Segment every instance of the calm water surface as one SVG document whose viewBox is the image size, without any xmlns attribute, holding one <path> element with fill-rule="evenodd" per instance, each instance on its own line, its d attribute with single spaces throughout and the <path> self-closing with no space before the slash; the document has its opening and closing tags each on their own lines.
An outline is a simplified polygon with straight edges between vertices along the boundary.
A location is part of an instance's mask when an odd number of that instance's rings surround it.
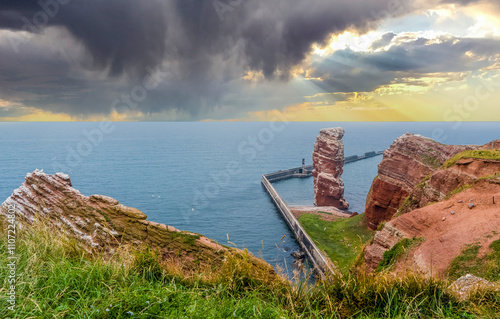
<svg viewBox="0 0 500 319">
<path fill-rule="evenodd" d="M 49 173 L 63 171 L 70 175 L 74 187 L 86 195 L 101 194 L 118 199 L 122 204 L 138 208 L 148 215 L 148 219 L 205 235 L 227 245 L 227 237 L 239 247 L 248 249 L 272 264 L 288 268 L 293 261 L 289 253 L 299 247 L 260 183 L 262 174 L 299 166 L 303 157 L 310 165 L 313 145 L 320 129 L 329 127 L 342 126 L 347 131 L 344 139 L 346 156 L 385 149 L 390 146 L 394 139 L 406 132 L 418 133 L 448 144 L 483 144 L 500 137 L 498 123 L 465 123 L 457 130 L 452 123 L 309 123 L 273 124 L 263 122 L 259 123 L 113 123 L 108 133 L 96 134 L 100 123 L 0 123 L 0 200 L 7 198 L 24 180 L 25 174 L 37 168 Z M 377 166 L 382 156 L 345 165 L 343 178 L 346 188 L 346 196 L 352 211 L 363 212 L 367 193 L 377 172 Z M 311 205 L 313 201 L 312 178 L 285 180 L 274 185 L 288 203 L 294 205 Z M 286 234 L 285 244 L 279 240 Z"/>
</svg>

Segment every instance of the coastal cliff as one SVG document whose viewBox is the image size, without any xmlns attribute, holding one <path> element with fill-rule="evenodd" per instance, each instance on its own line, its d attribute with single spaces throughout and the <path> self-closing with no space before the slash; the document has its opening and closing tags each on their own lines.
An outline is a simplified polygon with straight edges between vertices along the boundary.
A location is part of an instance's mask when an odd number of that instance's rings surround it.
<svg viewBox="0 0 500 319">
<path fill-rule="evenodd" d="M 198 234 L 179 230 L 173 227 L 149 221 L 144 213 L 137 209 L 120 204 L 117 200 L 106 196 L 98 195 L 86 196 L 73 187 L 69 176 L 62 173 L 51 175 L 37 170 L 26 175 L 25 181 L 0 207 L 0 215 L 6 216 L 10 210 L 15 211 L 16 217 L 21 223 L 20 227 L 27 227 L 37 220 L 42 221 L 58 232 L 63 232 L 68 236 L 74 238 L 89 251 L 95 250 L 114 251 L 116 247 L 123 245 L 131 245 L 137 247 L 150 247 L 161 250 L 162 260 L 170 260 L 187 270 L 205 266 L 210 267 L 220 265 L 228 251 L 244 253 L 236 249 L 228 248 Z M 252 256 L 252 263 L 268 269 L 272 273 L 272 267 L 263 261 Z"/>
<path fill-rule="evenodd" d="M 315 206 L 333 206 L 342 209 L 347 209 L 349 205 L 344 196 L 344 184 L 341 178 L 343 172 L 344 160 L 344 145 L 342 141 L 345 131 L 341 128 L 330 128 L 321 130 L 314 145 L 314 149 L 312 157 L 314 169 L 313 173 L 314 181 Z"/>
<path fill-rule="evenodd" d="M 384 173 L 384 179 L 392 181 L 398 201 L 394 201 L 393 213 L 398 212 L 391 220 L 382 225 L 371 243 L 364 251 L 364 260 L 367 270 L 372 271 L 378 267 L 384 258 L 384 253 L 394 248 L 396 244 L 404 239 L 412 240 L 419 239 L 419 244 L 405 248 L 405 258 L 398 261 L 393 268 L 395 272 L 410 269 L 429 275 L 445 276 L 447 270 L 454 259 L 466 248 L 475 245 L 481 248 L 482 255 L 490 252 L 489 245 L 500 237 L 497 232 L 500 227 L 500 152 L 498 148 L 500 140 L 480 147 L 466 146 L 440 146 L 445 153 L 431 162 L 440 163 L 439 168 L 424 164 L 414 158 L 416 153 L 421 158 L 430 158 L 433 153 L 430 149 L 430 141 L 424 138 L 405 135 L 393 144 L 378 169 Z M 412 153 L 413 158 L 409 160 L 409 156 L 403 156 L 401 152 L 402 146 L 398 146 L 404 140 L 422 144 L 420 150 L 428 148 L 428 152 Z M 375 193 L 375 180 L 373 190 L 369 196 L 368 201 L 380 200 L 381 192 Z M 403 165 L 409 166 L 407 176 L 403 182 Z M 406 160 L 397 166 L 393 159 Z M 393 179 L 386 179 L 388 174 Z M 461 148 L 466 150 L 457 153 Z M 391 161 L 394 173 L 390 168 Z"/>
<path fill-rule="evenodd" d="M 438 169 L 446 160 L 456 154 L 466 150 L 474 149 L 474 146 L 445 145 L 419 135 L 407 133 L 395 140 L 393 144 L 383 153 L 383 159 L 378 167 L 378 175 L 375 179 L 368 195 L 365 211 L 368 228 L 375 230 L 381 222 L 389 220 L 396 214 L 400 206 L 421 180 Z"/>
</svg>

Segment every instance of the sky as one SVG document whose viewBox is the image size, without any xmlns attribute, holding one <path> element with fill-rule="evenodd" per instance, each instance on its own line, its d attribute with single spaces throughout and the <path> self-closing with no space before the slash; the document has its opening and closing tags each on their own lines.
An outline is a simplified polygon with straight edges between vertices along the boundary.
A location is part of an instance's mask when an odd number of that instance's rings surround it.
<svg viewBox="0 0 500 319">
<path fill-rule="evenodd" d="M 0 121 L 341 121 L 500 121 L 500 1 L 494 0 L 182 0 L 1 0 L 0 5 Z"/>
</svg>

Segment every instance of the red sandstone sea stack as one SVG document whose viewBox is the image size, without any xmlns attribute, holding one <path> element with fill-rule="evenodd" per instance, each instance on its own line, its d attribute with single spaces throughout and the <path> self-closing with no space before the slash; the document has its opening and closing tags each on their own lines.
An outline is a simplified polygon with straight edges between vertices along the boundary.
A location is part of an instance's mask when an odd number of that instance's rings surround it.
<svg viewBox="0 0 500 319">
<path fill-rule="evenodd" d="M 315 202 L 315 206 L 333 206 L 342 209 L 346 209 L 350 206 L 344 197 L 344 184 L 341 178 L 343 172 L 344 160 L 344 145 L 341 139 L 344 135 L 345 131 L 341 128 L 330 128 L 321 130 L 314 145 L 314 149 L 312 157 L 314 169 L 313 174 L 314 180 Z"/>
</svg>

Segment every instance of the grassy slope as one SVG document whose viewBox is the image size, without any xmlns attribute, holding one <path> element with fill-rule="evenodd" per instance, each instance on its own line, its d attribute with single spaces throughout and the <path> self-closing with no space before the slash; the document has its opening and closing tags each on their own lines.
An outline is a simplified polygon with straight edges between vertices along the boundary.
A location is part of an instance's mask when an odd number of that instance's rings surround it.
<svg viewBox="0 0 500 319">
<path fill-rule="evenodd" d="M 444 168 L 449 168 L 459 160 L 465 158 L 491 159 L 492 160 L 500 160 L 500 151 L 496 150 L 468 150 L 455 155 L 446 161 L 443 165 Z"/>
<path fill-rule="evenodd" d="M 325 282 L 318 282 L 315 286 L 289 285 L 286 281 L 261 273 L 244 258 L 229 256 L 224 264 L 211 272 L 187 276 L 173 266 L 161 261 L 155 253 L 148 250 L 140 252 L 123 247 L 111 256 L 85 253 L 76 241 L 70 240 L 50 229 L 37 228 L 32 230 L 17 233 L 16 253 L 19 258 L 17 266 L 17 307 L 14 313 L 9 311 L 5 296 L 8 288 L 6 264 L 8 260 L 6 234 L 0 234 L 0 293 L 0 318 L 196 318 L 250 318 L 254 317 L 275 318 L 438 318 L 459 318 L 492 317 L 500 311 L 500 297 L 491 291 L 476 296 L 470 301 L 460 302 L 446 292 L 447 283 L 413 276 L 397 279 L 382 276 L 333 278 Z"/>
<path fill-rule="evenodd" d="M 384 252 L 383 258 L 379 263 L 378 268 L 377 266 L 376 271 L 382 271 L 391 268 L 397 261 L 401 257 L 409 250 L 413 248 L 423 241 L 423 238 L 414 239 L 404 238 L 398 242 L 390 249 Z"/>
<path fill-rule="evenodd" d="M 188 278 L 180 268 L 160 261 L 157 254 L 151 250 L 137 251 L 124 247 L 112 256 L 90 254 L 82 250 L 76 241 L 43 229 L 18 235 L 16 253 L 19 258 L 16 271 L 18 275 L 16 290 L 18 303 L 15 314 L 17 318 L 51 318 L 56 317 L 79 318 L 222 318 L 232 317 L 248 318 L 260 315 L 271 317 L 286 317 L 287 313 L 273 295 L 266 296 L 273 285 L 284 286 L 279 281 L 263 284 L 269 277 L 258 273 L 259 269 L 243 258 L 231 258 L 223 267 L 219 268 L 216 277 L 202 273 Z M 7 309 L 8 305 L 3 297 L 9 286 L 6 267 L 0 269 L 0 277 L 2 296 L 0 300 L 0 318 L 5 318 L 15 315 Z M 3 235 L 0 241 L 0 263 L 5 266 L 8 262 L 7 241 Z M 257 289 L 249 289 L 252 285 Z"/>
<path fill-rule="evenodd" d="M 371 238 L 374 232 L 366 228 L 363 214 L 351 218 L 338 220 L 331 222 L 321 220 L 320 216 L 312 214 L 302 214 L 298 220 L 317 245 L 319 249 L 323 250 L 329 257 L 340 269 L 343 273 L 347 273 L 352 266 L 357 256 L 361 251 L 361 247 Z"/>
<path fill-rule="evenodd" d="M 463 250 L 461 255 L 457 256 L 452 262 L 447 271 L 447 275 L 451 278 L 456 279 L 468 273 L 470 273 L 492 281 L 496 281 L 500 280 L 500 239 L 490 243 L 491 251 L 484 256 L 480 257 L 478 255 L 481 245 L 477 244 L 470 245 Z"/>
</svg>

